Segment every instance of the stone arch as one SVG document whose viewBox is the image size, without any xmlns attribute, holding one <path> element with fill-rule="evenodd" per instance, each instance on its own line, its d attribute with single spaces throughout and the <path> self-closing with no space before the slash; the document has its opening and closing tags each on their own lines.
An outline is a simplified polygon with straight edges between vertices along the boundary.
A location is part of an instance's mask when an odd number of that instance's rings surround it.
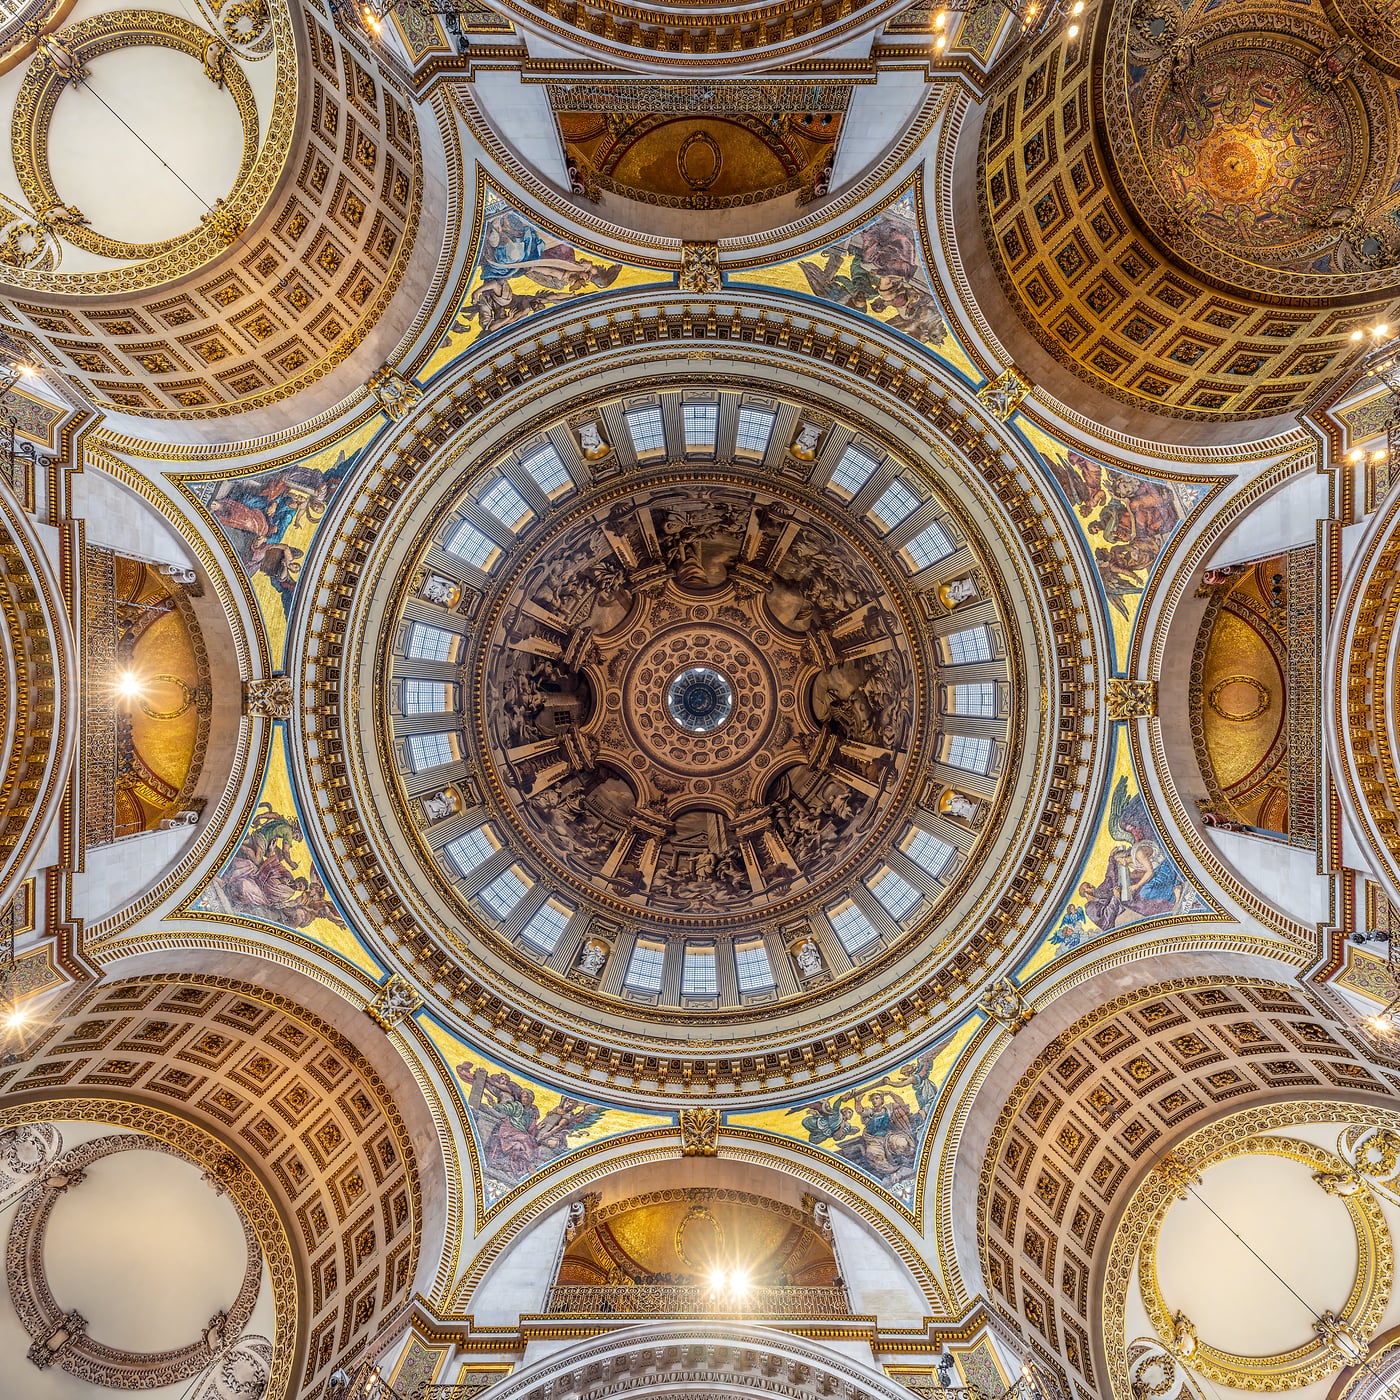
<svg viewBox="0 0 1400 1400">
<path fill-rule="evenodd" d="M 609 1395 L 651 1393 L 663 1387 L 667 1394 L 697 1397 L 774 1395 L 799 1400 L 835 1393 L 857 1394 L 876 1400 L 907 1400 L 908 1391 L 876 1370 L 820 1344 L 767 1328 L 725 1323 L 673 1323 L 636 1325 L 571 1345 L 516 1373 L 497 1392 L 498 1400 L 542 1400 L 546 1396 L 582 1400 Z"/>
<path fill-rule="evenodd" d="M 1072 1394 L 1087 1400 L 1104 1393 L 1103 1353 L 1095 1306 L 1106 1268 L 1106 1244 L 1134 1186 L 1175 1141 L 1209 1121 L 1245 1107 L 1299 1097 L 1386 1105 L 1400 1086 L 1400 1066 L 1378 1060 L 1361 1034 L 1304 984 L 1285 985 L 1272 973 L 1227 972 L 1223 968 L 1141 985 L 1106 1000 L 1049 1039 L 1042 1037 L 1016 1060 L 1023 1071 L 999 1111 L 979 1163 L 975 1206 L 959 1219 L 978 1241 L 980 1282 L 993 1306 L 1014 1323 Z"/>
<path fill-rule="evenodd" d="M 773 1155 L 745 1148 L 717 1159 L 645 1155 L 611 1161 L 595 1173 L 575 1173 L 555 1191 L 517 1214 L 478 1255 L 477 1265 L 459 1284 L 452 1297 L 452 1313 L 469 1313 L 481 1320 L 483 1307 L 515 1316 L 522 1311 L 540 1311 L 557 1270 L 569 1213 L 574 1204 L 596 1194 L 588 1209 L 606 1214 L 621 1203 L 666 1190 L 728 1190 L 768 1199 L 785 1211 L 808 1215 L 813 1202 L 824 1204 L 830 1217 L 836 1254 L 854 1312 L 898 1316 L 916 1327 L 935 1306 L 936 1283 L 924 1272 L 918 1246 L 838 1180 L 815 1174 L 810 1177 L 793 1173 Z M 521 1308 L 517 1302 L 527 1293 L 534 1308 Z"/>
</svg>

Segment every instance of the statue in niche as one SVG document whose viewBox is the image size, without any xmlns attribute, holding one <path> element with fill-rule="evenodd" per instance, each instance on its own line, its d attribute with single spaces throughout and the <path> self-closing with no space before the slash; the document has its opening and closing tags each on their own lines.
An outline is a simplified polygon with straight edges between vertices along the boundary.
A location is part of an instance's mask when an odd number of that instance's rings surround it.
<svg viewBox="0 0 1400 1400">
<path fill-rule="evenodd" d="M 420 590 L 420 596 L 426 601 L 448 609 L 455 608 L 462 598 L 461 586 L 451 579 L 435 573 L 429 573 L 425 578 Z"/>
<path fill-rule="evenodd" d="M 580 972 L 585 976 L 596 977 L 601 971 L 606 961 L 607 953 L 606 946 L 597 941 L 590 940 L 584 943 L 580 951 L 578 966 Z"/>
<path fill-rule="evenodd" d="M 973 798 L 956 789 L 948 789 L 941 796 L 938 803 L 940 813 L 971 824 L 977 817 L 979 805 Z"/>
<path fill-rule="evenodd" d="M 599 421 L 595 419 L 583 423 L 579 429 L 580 452 L 586 461 L 595 462 L 607 457 L 612 451 L 610 444 L 604 439 Z"/>
<path fill-rule="evenodd" d="M 794 958 L 803 976 L 809 978 L 819 975 L 824 969 L 819 947 L 813 939 L 807 938 L 794 950 Z"/>
<path fill-rule="evenodd" d="M 979 599 L 980 594 L 974 577 L 969 574 L 940 583 L 937 587 L 937 595 L 946 608 L 951 611 L 968 602 Z"/>
<path fill-rule="evenodd" d="M 460 799 L 455 789 L 447 787 L 422 799 L 425 818 L 431 823 L 436 823 L 447 819 L 460 810 Z"/>
<path fill-rule="evenodd" d="M 815 459 L 822 430 L 820 425 L 804 420 L 799 426 L 797 434 L 789 448 L 791 455 L 803 462 L 811 462 Z"/>
</svg>

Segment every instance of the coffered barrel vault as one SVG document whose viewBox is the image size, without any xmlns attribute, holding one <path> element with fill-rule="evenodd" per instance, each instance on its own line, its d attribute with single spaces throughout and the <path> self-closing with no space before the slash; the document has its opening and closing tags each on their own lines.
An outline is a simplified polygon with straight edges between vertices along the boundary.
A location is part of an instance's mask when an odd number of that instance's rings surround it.
<svg viewBox="0 0 1400 1400">
<path fill-rule="evenodd" d="M 0 695 L 0 1244 L 0 1391 L 39 1400 L 140 1391 L 164 1400 L 597 1400 L 616 1394 L 1041 1400 L 1378 1399 L 1400 1369 L 1397 862 L 1394 667 L 1400 49 L 1389 18 L 1358 4 L 1128 0 L 734 6 L 222 0 L 121 10 L 99 0 L 0 4 L 0 92 L 12 136 L 0 169 Z"/>
</svg>

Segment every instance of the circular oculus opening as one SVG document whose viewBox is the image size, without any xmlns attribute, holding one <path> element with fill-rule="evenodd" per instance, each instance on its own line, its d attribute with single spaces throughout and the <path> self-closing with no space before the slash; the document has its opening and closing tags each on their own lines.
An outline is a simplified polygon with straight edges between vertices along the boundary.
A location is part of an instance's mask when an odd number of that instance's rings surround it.
<svg viewBox="0 0 1400 1400">
<path fill-rule="evenodd" d="M 726 723 L 734 710 L 734 692 L 730 681 L 720 672 L 708 666 L 691 666 L 678 673 L 669 684 L 666 697 L 667 709 L 672 720 L 681 728 L 691 733 L 702 734 L 714 732 Z"/>
<path fill-rule="evenodd" d="M 54 108 L 47 135 L 47 156 L 54 187 L 67 205 L 81 211 L 93 232 L 120 243 L 149 244 L 180 236 L 199 226 L 201 217 L 216 198 L 227 197 L 237 179 L 244 153 L 244 125 L 232 93 L 210 82 L 197 56 L 175 49 L 142 43 L 83 60 L 90 74 L 87 85 L 65 88 Z"/>
</svg>

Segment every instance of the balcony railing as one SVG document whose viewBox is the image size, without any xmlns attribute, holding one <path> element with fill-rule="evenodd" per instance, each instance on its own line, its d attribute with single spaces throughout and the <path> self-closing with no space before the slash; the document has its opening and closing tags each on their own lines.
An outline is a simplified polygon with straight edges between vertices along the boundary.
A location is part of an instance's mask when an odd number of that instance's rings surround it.
<svg viewBox="0 0 1400 1400">
<path fill-rule="evenodd" d="M 550 1290 L 546 1311 L 551 1314 L 588 1315 L 657 1315 L 670 1316 L 741 1313 L 751 1316 L 800 1318 L 850 1316 L 850 1305 L 843 1287 L 752 1287 L 739 1298 L 717 1295 L 709 1288 L 696 1285 L 640 1285 L 620 1286 L 557 1285 Z"/>
</svg>

